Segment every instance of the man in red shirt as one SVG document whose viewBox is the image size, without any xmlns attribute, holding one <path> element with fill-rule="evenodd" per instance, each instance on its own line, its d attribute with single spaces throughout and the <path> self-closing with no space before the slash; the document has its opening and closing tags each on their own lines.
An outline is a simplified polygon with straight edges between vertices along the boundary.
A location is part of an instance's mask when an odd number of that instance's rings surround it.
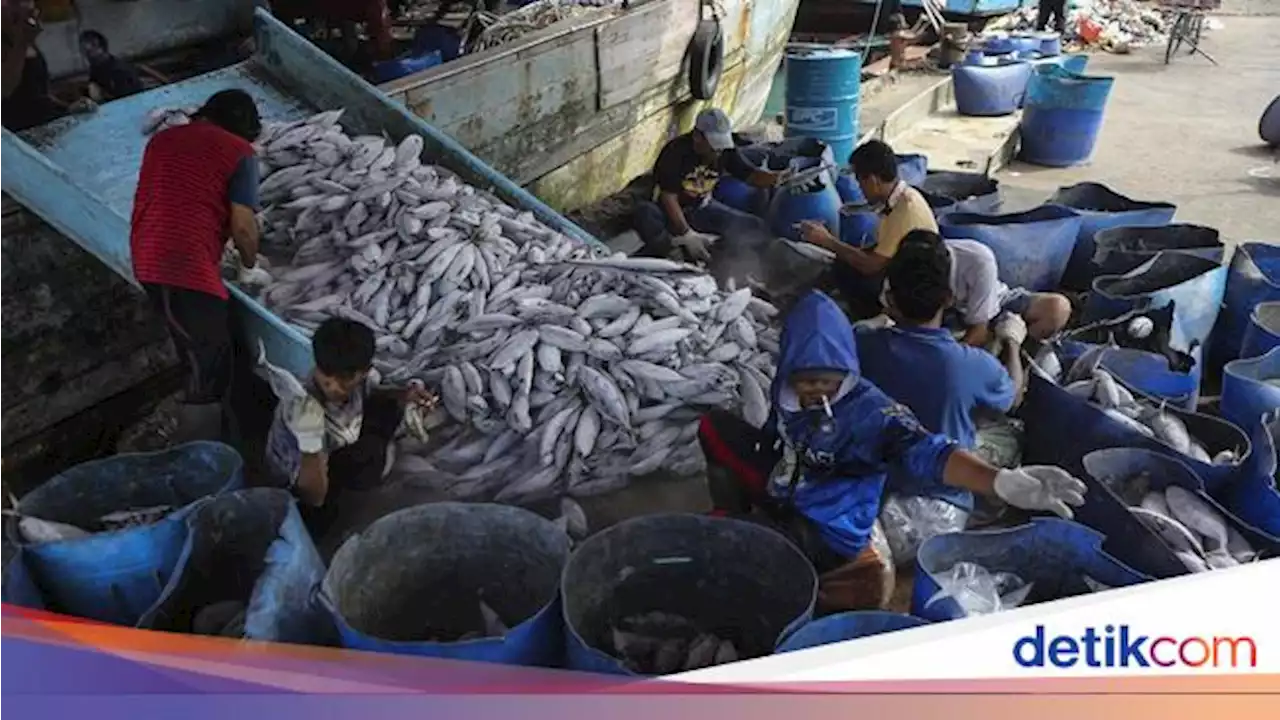
<svg viewBox="0 0 1280 720">
<path fill-rule="evenodd" d="M 216 439 L 221 435 L 223 402 L 231 382 L 232 347 L 228 313 L 228 295 L 220 270 L 226 238 L 230 235 L 240 255 L 242 281 L 263 282 L 265 273 L 255 267 L 260 235 L 255 214 L 258 204 L 258 167 L 252 142 L 262 129 L 257 109 L 250 95 L 240 90 L 226 90 L 213 94 L 188 124 L 163 130 L 150 139 L 144 153 L 132 212 L 131 249 L 134 274 L 165 321 L 188 377 L 178 430 L 181 440 Z"/>
</svg>

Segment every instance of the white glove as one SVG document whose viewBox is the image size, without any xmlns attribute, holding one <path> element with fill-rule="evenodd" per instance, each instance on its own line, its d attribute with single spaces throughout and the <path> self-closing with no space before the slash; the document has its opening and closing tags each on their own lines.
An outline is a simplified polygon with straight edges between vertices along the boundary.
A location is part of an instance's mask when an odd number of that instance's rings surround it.
<svg viewBox="0 0 1280 720">
<path fill-rule="evenodd" d="M 894 326 L 894 322 L 887 314 L 881 314 L 872 318 L 855 322 L 853 326 L 855 330 L 878 330 Z"/>
<path fill-rule="evenodd" d="M 1020 315 L 1012 313 L 1004 313 L 997 322 L 995 328 L 996 337 L 1020 347 L 1026 339 L 1028 330 L 1025 321 Z"/>
<path fill-rule="evenodd" d="M 1027 510 L 1049 511 L 1068 519 L 1073 517 L 1072 506 L 1083 505 L 1086 485 L 1061 468 L 1050 466 L 1031 466 L 1009 470 L 999 470 L 994 481 L 994 490 L 997 496 L 1010 505 Z"/>
<path fill-rule="evenodd" d="M 707 262 L 711 259 L 710 246 L 717 240 L 717 236 L 698 232 L 691 229 L 684 234 L 673 238 L 673 245 L 683 250 L 690 259 L 697 262 Z"/>
<path fill-rule="evenodd" d="M 256 267 L 248 268 L 240 267 L 238 275 L 238 281 L 241 285 L 253 287 L 263 287 L 272 283 L 272 276 L 264 268 Z"/>
</svg>

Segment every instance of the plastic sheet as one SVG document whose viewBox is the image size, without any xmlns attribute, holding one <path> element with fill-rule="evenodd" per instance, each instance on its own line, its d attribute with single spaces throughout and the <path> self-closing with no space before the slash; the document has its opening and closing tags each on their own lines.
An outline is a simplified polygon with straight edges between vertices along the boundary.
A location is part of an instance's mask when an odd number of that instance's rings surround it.
<svg viewBox="0 0 1280 720">
<path fill-rule="evenodd" d="M 733 641 L 743 659 L 771 654 L 780 640 L 811 619 L 819 583 L 810 561 L 784 537 L 763 525 L 696 515 L 647 515 L 622 522 L 591 537 L 578 548 L 563 573 L 564 621 L 568 668 L 614 674 L 630 674 L 621 662 L 605 651 L 607 630 L 618 618 L 659 610 L 686 617 L 705 630 Z"/>
<path fill-rule="evenodd" d="M 1063 279 L 1064 287 L 1076 290 L 1087 290 L 1095 277 L 1104 274 L 1120 274 L 1137 267 L 1137 264 L 1114 273 L 1105 273 L 1094 264 L 1095 240 L 1098 233 L 1108 229 L 1122 226 L 1126 228 L 1160 226 L 1170 223 L 1176 212 L 1176 205 L 1170 203 L 1134 200 L 1100 183 L 1086 182 L 1058 189 L 1047 202 L 1071 208 L 1083 218 L 1074 250 Z"/>
<path fill-rule="evenodd" d="M 256 488 L 222 494 L 202 502 L 189 516 L 190 547 L 175 574 L 177 578 L 172 591 L 139 621 L 140 627 L 173 632 L 192 632 L 192 620 L 202 608 L 219 601 L 238 601 L 246 606 L 242 637 L 255 640 L 308 644 L 326 644 L 332 641 L 332 625 L 311 599 L 326 570 L 290 494 L 281 489 Z"/>
<path fill-rule="evenodd" d="M 1023 421 L 1001 414 L 982 414 L 975 418 L 976 430 L 976 445 L 974 452 L 980 457 L 996 467 L 1003 468 L 1013 468 L 1021 465 L 1023 434 Z"/>
<path fill-rule="evenodd" d="M 1030 595 L 1033 585 L 1015 574 L 1008 572 L 988 572 L 983 566 L 970 562 L 959 562 L 947 571 L 935 578 L 941 589 L 925 603 L 927 607 L 947 597 L 957 604 L 967 616 L 989 614 L 1019 607 Z"/>
<path fill-rule="evenodd" d="M 960 65 L 952 67 L 952 77 L 957 113 L 966 116 L 1001 116 L 1011 114 L 1021 107 L 1033 67 L 1030 62 L 1015 62 L 989 66 Z"/>
<path fill-rule="evenodd" d="M 1103 550 L 1104 536 L 1081 524 L 1056 518 L 1036 518 L 1031 523 L 1013 528 L 985 531 L 970 531 L 936 536 L 922 544 L 917 558 L 918 570 L 912 596 L 912 614 L 928 620 L 941 621 L 964 617 L 969 613 L 953 598 L 943 596 L 929 603 L 940 592 L 945 575 L 959 563 L 974 563 L 990 573 L 1012 573 L 1033 586 L 1025 604 L 1062 598 L 1092 592 L 1085 578 L 1108 587 L 1125 587 L 1152 579 L 1122 563 Z"/>
<path fill-rule="evenodd" d="M 411 507 L 386 515 L 346 542 L 333 557 L 317 599 L 329 613 L 345 648 L 516 665 L 560 666 L 563 656 L 563 636 L 558 594 L 561 573 L 569 554 L 569 537 L 553 523 L 526 510 L 503 505 L 446 502 Z M 463 629 L 475 629 L 482 618 L 481 601 L 495 611 L 509 629 L 503 636 L 464 640 Z M 442 635 L 459 635 L 459 641 L 432 641 Z"/>
<path fill-rule="evenodd" d="M 1081 219 L 1074 211 L 1063 207 L 1042 206 L 1026 212 L 996 215 L 956 212 L 949 212 L 939 220 L 941 233 L 945 238 L 977 240 L 990 248 L 996 257 L 1000 280 L 1010 286 L 1038 292 L 1052 291 L 1058 287 L 1078 235 Z"/>
<path fill-rule="evenodd" d="M 196 500 L 239 488 L 243 481 L 241 458 L 232 448 L 216 442 L 193 442 L 160 452 L 121 455 L 81 464 L 56 476 L 19 500 L 16 510 L 22 514 L 88 529 L 96 527 L 100 517 L 116 511 L 163 506 L 175 507 L 175 512 L 154 523 L 94 534 L 80 539 L 25 546 L 25 565 L 49 610 L 131 627 L 161 598 L 183 558 L 189 532 L 185 521 Z M 23 544 L 15 522 L 9 522 L 6 529 L 13 543 Z"/>
<path fill-rule="evenodd" d="M 1210 352 L 1207 358 L 1208 376 L 1214 378 L 1226 363 L 1238 357 L 1251 314 L 1260 303 L 1280 300 L 1280 247 L 1257 242 L 1248 242 L 1237 246 L 1228 270 L 1222 309 L 1214 329 Z"/>
<path fill-rule="evenodd" d="M 1129 486 L 1140 474 L 1147 490 L 1161 492 L 1170 486 L 1180 487 L 1194 494 L 1221 514 L 1225 522 L 1246 538 L 1256 551 L 1272 554 L 1280 547 L 1275 540 L 1235 516 L 1206 493 L 1196 475 L 1187 464 L 1177 459 L 1151 450 L 1138 448 L 1106 448 L 1089 453 L 1082 462 L 1087 471 L 1082 478 L 1090 486 L 1085 496 L 1085 504 L 1076 510 L 1076 520 L 1104 534 L 1117 559 L 1144 573 L 1160 578 L 1186 574 L 1188 569 L 1162 540 L 1128 509 L 1135 502 L 1127 502 L 1125 496 L 1134 490 Z M 1127 499 L 1140 501 L 1145 491 L 1139 487 L 1137 497 Z"/>
<path fill-rule="evenodd" d="M 1216 229 L 1193 224 L 1171 224 L 1158 226 L 1142 227 L 1124 226 L 1101 229 L 1093 238 L 1093 277 L 1108 275 L 1122 275 L 1135 269 L 1151 259 L 1160 252 L 1173 252 L 1197 256 L 1220 263 L 1224 256 L 1225 248 Z"/>
<path fill-rule="evenodd" d="M 1241 358 L 1228 363 L 1224 368 L 1221 392 L 1220 407 L 1222 416 L 1241 428 L 1251 428 L 1264 416 L 1280 409 L 1280 346 L 1270 350 L 1266 355 L 1250 358 Z"/>
<path fill-rule="evenodd" d="M 1104 276 L 1095 279 L 1083 313 L 1084 322 L 1113 318 L 1135 309 L 1157 309 L 1172 304 L 1174 313 L 1169 342 L 1172 349 L 1191 354 L 1196 347 L 1207 346 L 1218 316 L 1227 277 L 1226 268 L 1213 260 L 1173 253 L 1161 253 L 1132 271 L 1121 276 Z"/>
<path fill-rule="evenodd" d="M 813 621 L 800 628 L 777 646 L 776 653 L 782 653 L 883 634 L 928 625 L 928 621 L 908 615 L 879 611 L 855 611 L 830 615 Z"/>
<path fill-rule="evenodd" d="M 967 511 L 941 499 L 919 496 L 904 496 L 891 493 L 882 504 L 879 517 L 894 563 L 900 567 L 914 561 L 919 547 L 927 539 L 937 535 L 960 531 L 965 528 L 969 515 Z"/>
<path fill-rule="evenodd" d="M 981 173 L 976 173 L 945 171 L 929 171 L 918 189 L 934 196 L 948 199 L 954 202 L 951 211 L 990 214 L 998 213 L 1002 202 L 998 180 Z"/>
<path fill-rule="evenodd" d="M 1276 347 L 1280 346 L 1280 301 L 1272 301 L 1258 304 L 1251 315 L 1249 328 L 1246 332 L 1241 348 L 1240 357 L 1245 358 L 1256 357 L 1264 354 Z"/>
</svg>

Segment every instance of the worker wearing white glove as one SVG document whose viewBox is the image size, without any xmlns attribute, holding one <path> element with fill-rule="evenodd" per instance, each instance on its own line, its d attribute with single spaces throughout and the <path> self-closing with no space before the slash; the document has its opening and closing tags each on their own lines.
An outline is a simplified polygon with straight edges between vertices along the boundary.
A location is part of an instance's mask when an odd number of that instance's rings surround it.
<svg viewBox="0 0 1280 720">
<path fill-rule="evenodd" d="M 997 321 L 995 327 L 995 334 L 997 338 L 1016 347 L 1019 347 L 1026 341 L 1028 329 L 1025 321 L 1021 315 L 1005 312 Z"/>
<path fill-rule="evenodd" d="M 1074 517 L 1072 507 L 1083 504 L 1086 484 L 1061 468 L 1049 466 L 1032 466 L 1023 468 L 998 470 L 992 487 L 996 495 L 1010 505 L 1026 510 L 1052 512 L 1066 519 Z"/>
<path fill-rule="evenodd" d="M 711 259 L 710 247 L 718 239 L 715 235 L 703 233 L 690 229 L 685 233 L 672 239 L 673 247 L 681 251 L 690 261 L 706 263 Z"/>
</svg>

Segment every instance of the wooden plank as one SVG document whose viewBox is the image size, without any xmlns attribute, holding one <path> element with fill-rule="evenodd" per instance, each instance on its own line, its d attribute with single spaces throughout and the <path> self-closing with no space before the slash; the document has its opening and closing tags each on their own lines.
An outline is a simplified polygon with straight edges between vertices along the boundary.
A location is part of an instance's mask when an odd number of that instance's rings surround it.
<svg viewBox="0 0 1280 720">
<path fill-rule="evenodd" d="M 682 71 L 689 44 L 699 20 L 699 0 L 660 0 L 633 10 L 597 28 L 597 41 L 599 45 L 601 78 L 599 108 L 608 108 L 648 92 L 651 88 L 684 84 L 688 81 Z"/>
</svg>

